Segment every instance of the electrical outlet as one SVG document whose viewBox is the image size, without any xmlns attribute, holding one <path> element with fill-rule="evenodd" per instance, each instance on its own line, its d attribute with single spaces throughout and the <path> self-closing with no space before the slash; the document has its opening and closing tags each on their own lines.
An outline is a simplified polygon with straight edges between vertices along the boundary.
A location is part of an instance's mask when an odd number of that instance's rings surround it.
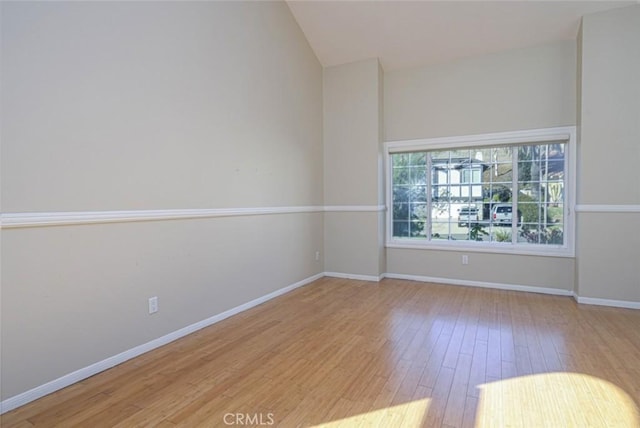
<svg viewBox="0 0 640 428">
<path fill-rule="evenodd" d="M 318 261 L 319 261 L 320 256 L 320 252 L 318 251 L 316 251 L 315 254 L 315 260 Z"/>
<path fill-rule="evenodd" d="M 462 264 L 464 265 L 468 265 L 469 262 L 468 255 L 462 255 Z"/>
<path fill-rule="evenodd" d="M 158 312 L 158 298 L 159 297 L 155 296 L 148 299 L 148 306 L 149 314 L 152 314 Z"/>
</svg>

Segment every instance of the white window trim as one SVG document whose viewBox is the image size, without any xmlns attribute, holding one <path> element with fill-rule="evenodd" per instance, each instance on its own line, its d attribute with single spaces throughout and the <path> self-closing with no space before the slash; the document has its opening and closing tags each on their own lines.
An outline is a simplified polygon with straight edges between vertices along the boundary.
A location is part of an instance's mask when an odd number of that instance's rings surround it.
<svg viewBox="0 0 640 428">
<path fill-rule="evenodd" d="M 385 142 L 384 147 L 385 181 L 387 208 L 386 213 L 386 240 L 385 244 L 387 248 L 401 248 L 511 254 L 560 257 L 575 257 L 575 218 L 576 172 L 576 126 L 565 126 L 561 127 L 450 137 Z M 565 185 L 568 190 L 565 201 L 564 235 L 565 239 L 564 245 L 546 245 L 486 242 L 473 242 L 431 241 L 412 238 L 400 238 L 391 236 L 393 228 L 391 154 L 427 150 L 431 151 L 436 150 L 530 143 L 540 143 L 560 141 L 566 142 Z"/>
</svg>

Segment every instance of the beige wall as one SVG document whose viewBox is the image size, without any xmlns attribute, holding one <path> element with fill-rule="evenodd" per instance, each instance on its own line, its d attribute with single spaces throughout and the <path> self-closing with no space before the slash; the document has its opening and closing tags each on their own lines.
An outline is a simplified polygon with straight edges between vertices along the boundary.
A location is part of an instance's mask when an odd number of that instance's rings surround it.
<svg viewBox="0 0 640 428">
<path fill-rule="evenodd" d="M 387 252 L 387 262 L 393 269 L 389 268 L 389 272 L 415 276 L 458 281 L 466 281 L 499 284 L 507 286 L 517 286 L 536 287 L 565 290 L 571 290 L 573 285 L 574 277 L 573 259 L 550 257 L 515 255 L 500 255 L 485 253 L 390 248 Z M 462 265 L 461 261 L 463 253 L 468 256 L 469 265 Z"/>
<path fill-rule="evenodd" d="M 315 251 L 322 248 L 322 214 L 304 214 L 230 218 L 36 228 L 6 230 L 2 232 L 2 392 L 5 399 L 59 377 L 265 295 L 322 271 L 322 262 L 313 260 Z M 147 314 L 147 298 L 158 295 L 160 311 L 152 316 Z"/>
<path fill-rule="evenodd" d="M 384 87 L 385 115 L 385 140 L 389 141 L 531 129 L 575 124 L 575 99 L 576 95 L 575 74 L 576 50 L 574 41 L 567 41 L 477 57 L 444 64 L 385 73 Z"/>
<path fill-rule="evenodd" d="M 371 59 L 324 69 L 323 101 L 324 117 L 324 199 L 326 205 L 357 206 L 373 207 L 383 203 L 381 160 L 382 128 L 382 72 L 377 59 Z M 384 272 L 383 227 L 383 213 L 373 212 L 339 212 L 325 214 L 325 271 L 378 277 Z"/>
<path fill-rule="evenodd" d="M 323 205 L 322 124 L 322 70 L 285 3 L 260 2 L 2 3 L 2 212 L 32 212 Z M 284 287 L 323 271 L 323 260 L 315 261 L 315 251 L 323 251 L 323 215 L 318 213 L 2 230 L 1 387 L 3 400 L 101 360 Z M 147 315 L 147 298 L 158 295 L 160 312 Z"/>
<path fill-rule="evenodd" d="M 2 174 L 8 179 L 2 190 L 3 212 L 84 210 L 202 208 L 276 205 L 317 204 L 322 203 L 322 149 L 319 130 L 322 118 L 320 66 L 285 4 L 242 2 L 156 2 L 32 3 L 16 4 L 3 2 L 3 103 L 3 140 Z"/>
<path fill-rule="evenodd" d="M 375 212 L 336 212 L 325 214 L 325 272 L 372 276 L 378 277 L 382 273 L 378 249 L 381 245 L 377 231 L 379 214 Z"/>
<path fill-rule="evenodd" d="M 462 135 L 574 125 L 576 121 L 576 47 L 574 42 L 562 42 L 484 56 L 436 66 L 384 73 L 385 137 L 387 141 Z M 575 268 L 573 259 L 492 254 L 469 254 L 474 266 L 461 266 L 461 253 L 449 251 L 402 249 L 387 249 L 387 269 L 389 273 L 435 277 L 456 280 L 473 280 L 505 284 L 573 290 L 574 286 Z"/>
<path fill-rule="evenodd" d="M 580 165 L 581 171 L 578 198 L 580 204 L 640 204 L 640 176 L 634 173 L 640 160 L 640 86 L 639 82 L 640 68 L 640 5 L 589 15 L 583 18 L 582 36 L 581 113 Z M 607 179 L 601 179 L 605 170 Z"/>
<path fill-rule="evenodd" d="M 577 256 L 578 263 L 577 276 L 577 293 L 580 297 L 623 301 L 640 303 L 640 233 L 640 213 L 579 213 Z"/>
<path fill-rule="evenodd" d="M 324 164 L 325 172 L 324 197 L 326 205 L 376 205 L 379 201 L 378 187 L 379 119 L 379 68 L 378 61 L 374 59 L 324 69 L 323 103 L 324 119 Z"/>
<path fill-rule="evenodd" d="M 593 205 L 640 205 L 640 177 L 637 172 L 640 161 L 640 43 L 640 5 L 589 15 L 583 18 L 581 37 L 578 42 L 581 47 L 580 92 L 579 116 L 581 121 L 579 148 L 578 204 Z M 640 302 L 640 213 L 598 212 L 579 212 L 578 217 L 578 243 L 577 247 L 578 265 L 578 294 L 584 297 Z"/>
</svg>

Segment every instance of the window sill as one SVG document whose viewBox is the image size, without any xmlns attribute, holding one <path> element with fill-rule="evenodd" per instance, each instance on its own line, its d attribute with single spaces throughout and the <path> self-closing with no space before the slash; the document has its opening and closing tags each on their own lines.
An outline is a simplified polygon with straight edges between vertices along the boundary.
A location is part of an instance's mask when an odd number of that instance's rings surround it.
<svg viewBox="0 0 640 428">
<path fill-rule="evenodd" d="M 448 251 L 485 253 L 492 254 L 501 254 L 520 255 L 550 257 L 575 258 L 575 251 L 571 248 L 554 245 L 540 245 L 524 244 L 526 245 L 475 242 L 471 242 L 466 243 L 445 241 L 441 242 L 432 242 L 421 240 L 405 239 L 394 239 L 386 243 L 386 248 L 409 249 Z"/>
</svg>

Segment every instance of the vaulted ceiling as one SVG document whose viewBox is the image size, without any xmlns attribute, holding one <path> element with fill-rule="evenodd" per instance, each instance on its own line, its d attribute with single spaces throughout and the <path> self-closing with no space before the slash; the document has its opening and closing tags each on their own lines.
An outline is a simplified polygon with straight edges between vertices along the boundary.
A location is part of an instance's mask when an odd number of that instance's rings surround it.
<svg viewBox="0 0 640 428">
<path fill-rule="evenodd" d="M 582 15 L 633 4 L 637 1 L 522 1 L 514 0 L 492 1 L 401 1 L 393 0 L 371 1 L 325 1 L 303 0 L 287 2 L 289 7 L 323 66 L 331 66 L 369 58 L 379 58 L 383 67 L 386 71 L 450 61 L 461 58 L 542 44 L 555 41 L 575 40 Z"/>
</svg>

